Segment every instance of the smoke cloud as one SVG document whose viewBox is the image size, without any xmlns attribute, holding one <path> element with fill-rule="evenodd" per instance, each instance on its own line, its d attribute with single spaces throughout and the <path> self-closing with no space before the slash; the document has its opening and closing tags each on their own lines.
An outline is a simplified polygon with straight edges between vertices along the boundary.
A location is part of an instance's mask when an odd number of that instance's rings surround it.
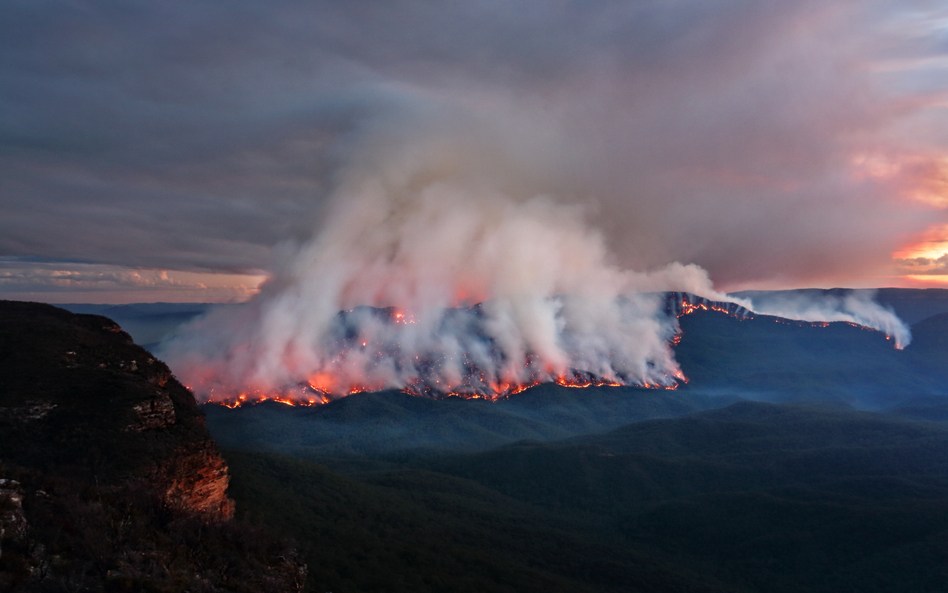
<svg viewBox="0 0 948 593">
<path fill-rule="evenodd" d="M 602 234 L 587 222 L 587 207 L 561 201 L 553 194 L 536 193 L 537 165 L 532 145 L 511 142 L 503 130 L 453 121 L 444 130 L 421 132 L 404 121 L 369 131 L 351 144 L 318 230 L 306 241 L 284 244 L 271 276 L 255 299 L 240 308 L 221 309 L 187 328 L 167 344 L 162 355 L 203 400 L 278 393 L 297 400 L 336 397 L 356 391 L 400 388 L 426 395 L 458 394 L 495 397 L 544 380 L 576 385 L 603 383 L 674 387 L 683 377 L 669 344 L 678 330 L 677 319 L 666 311 L 663 293 L 674 290 L 754 309 L 751 302 L 716 291 L 706 271 L 696 265 L 676 263 L 640 272 L 616 265 Z M 847 320 L 892 332 L 899 321 L 861 296 L 841 301 L 795 307 L 790 315 L 796 320 Z"/>
<path fill-rule="evenodd" d="M 558 204 L 577 203 L 623 270 L 655 270 L 674 262 L 699 264 L 726 290 L 903 284 L 905 273 L 944 277 L 944 267 L 892 259 L 948 224 L 944 182 L 948 168 L 946 22 L 943 7 L 927 0 L 813 1 L 684 0 L 668 2 L 638 0 L 469 2 L 335 0 L 207 3 L 167 0 L 137 3 L 0 2 L 0 88 L 14 90 L 0 96 L 0 258 L 138 269 L 252 276 L 275 267 L 272 246 L 290 237 L 304 244 L 340 198 L 340 166 L 352 180 L 356 164 L 364 177 L 427 171 L 468 195 L 498 194 L 518 204 L 541 195 Z M 84 301 L 121 291 L 125 302 L 166 300 L 163 287 L 98 282 Z M 399 148 L 406 121 L 418 133 L 435 128 L 424 149 L 415 140 Z M 20 284 L 0 283 L 0 294 L 19 299 Z M 505 130 L 500 142 L 482 129 L 484 120 Z M 36 285 L 37 298 L 60 291 L 54 283 Z M 369 131 L 378 148 L 357 140 Z"/>
</svg>

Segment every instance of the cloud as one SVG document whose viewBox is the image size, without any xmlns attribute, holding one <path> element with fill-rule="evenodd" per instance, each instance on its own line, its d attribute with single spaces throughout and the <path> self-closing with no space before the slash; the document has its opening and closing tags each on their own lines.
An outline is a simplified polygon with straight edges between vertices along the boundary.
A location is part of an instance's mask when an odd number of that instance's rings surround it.
<svg viewBox="0 0 948 593">
<path fill-rule="evenodd" d="M 947 275 L 948 275 L 948 253 L 937 258 L 917 257 L 897 260 L 905 274 Z"/>
<path fill-rule="evenodd" d="M 275 265 L 274 244 L 306 241 L 320 228 L 342 177 L 373 154 L 366 146 L 398 142 L 405 128 L 417 129 L 431 146 L 456 146 L 451 137 L 465 134 L 464 170 L 517 201 L 545 195 L 556 203 L 580 205 L 616 263 L 627 269 L 654 270 L 676 261 L 700 264 L 719 285 L 738 287 L 764 281 L 797 284 L 844 283 L 892 271 L 891 253 L 933 222 L 948 223 L 945 205 L 910 199 L 912 187 L 932 192 L 948 147 L 943 109 L 948 77 L 937 61 L 945 56 L 945 21 L 925 2 L 618 1 L 553 3 L 325 2 L 310 4 L 286 0 L 264 4 L 246 1 L 225 4 L 5 2 L 0 14 L 0 139 L 0 255 L 86 261 L 121 267 L 249 273 Z M 866 153 L 909 164 L 885 177 L 866 175 L 852 165 L 854 156 Z"/>
<path fill-rule="evenodd" d="M 4 257 L 0 257 L 0 293 L 8 298 L 63 303 L 87 301 L 92 298 L 99 302 L 127 302 L 136 294 L 140 300 L 176 302 L 221 302 L 244 301 L 255 294 L 264 277 L 260 275 L 213 274 L 149 269 L 131 269 L 119 266 L 78 262 L 56 262 Z"/>
</svg>

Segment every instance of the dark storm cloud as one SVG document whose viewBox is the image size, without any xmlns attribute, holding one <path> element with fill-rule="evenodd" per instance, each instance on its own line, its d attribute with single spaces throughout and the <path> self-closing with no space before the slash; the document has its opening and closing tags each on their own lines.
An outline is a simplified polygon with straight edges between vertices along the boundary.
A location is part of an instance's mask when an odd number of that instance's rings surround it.
<svg viewBox="0 0 948 593">
<path fill-rule="evenodd" d="M 338 174 L 362 159 L 395 152 L 380 147 L 463 137 L 467 174 L 489 177 L 507 192 L 528 198 L 539 193 L 586 204 L 620 263 L 639 270 L 677 261 L 701 264 L 715 280 L 735 284 L 773 278 L 802 283 L 880 272 L 905 238 L 946 217 L 944 210 L 918 209 L 906 197 L 921 180 L 899 162 L 944 156 L 946 139 L 930 131 L 943 115 L 930 107 L 946 89 L 944 70 L 904 64 L 945 56 L 945 27 L 925 2 L 611 1 L 593 2 L 93 2 L 5 1 L 0 11 L 0 255 L 69 258 L 120 266 L 207 271 L 249 271 L 269 266 L 272 246 L 288 239 L 304 240 L 315 229 Z"/>
</svg>

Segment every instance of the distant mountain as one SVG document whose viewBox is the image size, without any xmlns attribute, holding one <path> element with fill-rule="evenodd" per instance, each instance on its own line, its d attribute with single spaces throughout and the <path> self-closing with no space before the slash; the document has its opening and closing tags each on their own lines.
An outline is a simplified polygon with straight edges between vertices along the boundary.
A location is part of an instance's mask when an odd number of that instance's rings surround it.
<svg viewBox="0 0 948 593">
<path fill-rule="evenodd" d="M 915 345 L 918 351 L 927 353 L 933 355 L 938 355 L 948 353 L 948 312 L 931 316 L 917 323 L 912 326 L 913 336 L 913 344 L 908 347 Z"/>
<path fill-rule="evenodd" d="M 112 319 L 131 335 L 135 342 L 151 352 L 155 350 L 159 343 L 168 337 L 180 326 L 205 314 L 213 307 L 221 307 L 229 305 L 202 303 L 138 303 L 121 305 L 79 304 L 67 304 L 59 306 L 74 313 L 101 315 Z"/>
<path fill-rule="evenodd" d="M 140 344 L 150 351 L 182 325 L 205 314 L 213 308 L 237 306 L 228 304 L 200 303 L 136 303 L 121 305 L 95 304 L 66 304 L 58 306 L 74 313 L 103 315 L 114 320 Z M 875 291 L 875 300 L 885 306 L 891 307 L 904 322 L 911 325 L 928 317 L 942 313 L 948 313 L 948 289 L 913 289 L 883 288 Z M 764 298 L 778 295 L 844 296 L 850 289 L 799 289 L 783 291 L 746 291 L 735 293 L 736 296 Z"/>
<path fill-rule="evenodd" d="M 880 304 L 891 307 L 902 320 L 909 325 L 913 325 L 922 320 L 932 316 L 948 312 L 948 289 L 931 288 L 927 289 L 911 289 L 886 288 L 877 290 L 875 298 Z"/>
<path fill-rule="evenodd" d="M 180 590 L 233 591 L 238 580 L 260 590 L 298 591 L 302 576 L 289 545 L 247 524 L 229 522 L 234 504 L 225 494 L 229 479 L 228 469 L 204 423 L 204 416 L 190 392 L 176 381 L 167 366 L 139 347 L 110 319 L 94 315 L 77 315 L 48 305 L 0 300 L 0 591 L 87 591 Z"/>
<path fill-rule="evenodd" d="M 796 401 L 823 400 L 844 402 L 865 409 L 887 409 L 919 394 L 948 394 L 944 371 L 948 366 L 948 350 L 939 346 L 936 337 L 942 330 L 937 318 L 918 324 L 919 340 L 900 352 L 882 333 L 840 322 L 818 327 L 768 316 L 737 318 L 712 311 L 698 311 L 679 319 L 683 337 L 676 349 L 676 357 L 690 382 L 687 388 L 702 391 L 723 391 L 747 398 L 769 401 Z"/>
</svg>

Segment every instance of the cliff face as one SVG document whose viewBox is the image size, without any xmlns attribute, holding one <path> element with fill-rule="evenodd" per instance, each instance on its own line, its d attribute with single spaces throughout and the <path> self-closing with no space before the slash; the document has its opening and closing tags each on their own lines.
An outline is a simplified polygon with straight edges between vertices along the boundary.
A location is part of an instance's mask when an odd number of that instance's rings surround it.
<svg viewBox="0 0 948 593">
<path fill-rule="evenodd" d="M 0 424 L 5 435 L 0 459 L 32 468 L 38 462 L 49 470 L 86 473 L 101 486 L 141 481 L 165 493 L 166 501 L 185 510 L 200 512 L 212 520 L 232 517 L 234 503 L 226 498 L 227 468 L 207 430 L 193 395 L 174 378 L 169 368 L 134 343 L 119 327 L 105 317 L 72 314 L 46 305 L 4 302 L 0 310 L 0 376 L 6 384 L 0 395 Z"/>
<path fill-rule="evenodd" d="M 0 586 L 31 591 L 51 575 L 76 582 L 59 582 L 58 586 L 98 589 L 100 585 L 116 590 L 133 590 L 147 582 L 189 580 L 201 590 L 226 590 L 221 577 L 243 573 L 243 580 L 252 582 L 265 573 L 270 591 L 296 590 L 301 583 L 300 567 L 292 560 L 294 552 L 286 548 L 273 561 L 244 552 L 240 570 L 220 571 L 218 552 L 229 547 L 228 540 L 245 538 L 245 528 L 233 523 L 234 503 L 226 495 L 229 478 L 226 464 L 204 424 L 204 416 L 190 392 L 174 378 L 169 368 L 137 345 L 111 320 L 99 316 L 74 314 L 48 305 L 0 301 L 0 481 L 11 487 L 0 487 Z M 182 561 L 175 550 L 190 547 L 204 564 Z M 208 541 L 191 539 L 182 526 L 199 524 Z M 263 534 L 254 534 L 251 539 L 282 545 Z M 108 552 L 103 541 L 122 553 Z M 184 537 L 177 547 L 167 542 Z M 182 573 L 172 578 L 176 565 Z M 213 576 L 201 576 L 205 568 Z"/>
<path fill-rule="evenodd" d="M 163 499 L 171 506 L 188 510 L 210 517 L 231 518 L 234 513 L 234 503 L 225 494 L 230 479 L 227 466 L 214 446 L 186 452 L 182 451 L 161 467 L 153 478 L 154 482 L 163 490 Z"/>
</svg>

